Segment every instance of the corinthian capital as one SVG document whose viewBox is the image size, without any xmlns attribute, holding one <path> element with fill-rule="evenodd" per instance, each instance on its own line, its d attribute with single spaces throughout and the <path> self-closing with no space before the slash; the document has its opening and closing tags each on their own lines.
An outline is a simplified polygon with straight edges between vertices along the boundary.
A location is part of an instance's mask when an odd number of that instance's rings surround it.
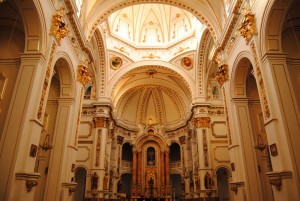
<svg viewBox="0 0 300 201">
<path fill-rule="evenodd" d="M 106 117 L 94 117 L 93 120 L 94 124 L 94 128 L 107 128 L 108 126 L 108 118 Z"/>
<path fill-rule="evenodd" d="M 198 118 L 194 118 L 193 121 L 194 124 L 196 128 L 209 128 L 210 126 L 210 117 L 196 117 Z"/>
</svg>

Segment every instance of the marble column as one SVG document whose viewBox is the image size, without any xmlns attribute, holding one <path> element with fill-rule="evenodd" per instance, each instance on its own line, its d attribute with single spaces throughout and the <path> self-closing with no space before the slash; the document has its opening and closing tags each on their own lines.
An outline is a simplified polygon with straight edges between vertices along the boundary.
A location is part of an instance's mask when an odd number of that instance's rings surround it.
<svg viewBox="0 0 300 201">
<path fill-rule="evenodd" d="M 160 171 L 161 175 L 160 173 L 161 177 L 160 176 L 161 180 L 161 194 L 162 196 L 165 192 L 164 193 L 165 186 L 164 188 L 165 184 L 165 167 L 164 163 L 165 165 L 164 153 L 162 150 L 160 153 Z"/>
<path fill-rule="evenodd" d="M 142 152 L 140 149 L 138 152 L 138 168 L 137 172 L 138 176 L 137 187 L 137 192 L 138 194 L 142 194 L 143 193 L 142 190 Z"/>
</svg>

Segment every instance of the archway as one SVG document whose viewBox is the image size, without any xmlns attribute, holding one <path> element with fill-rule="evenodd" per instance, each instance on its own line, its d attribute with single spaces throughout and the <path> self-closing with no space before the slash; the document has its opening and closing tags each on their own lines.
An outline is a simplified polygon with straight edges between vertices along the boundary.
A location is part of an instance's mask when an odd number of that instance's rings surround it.
<svg viewBox="0 0 300 201">
<path fill-rule="evenodd" d="M 77 167 L 75 170 L 75 182 L 77 183 L 76 190 L 74 193 L 73 197 L 73 201 L 83 201 L 85 197 L 86 180 L 87 172 L 85 168 L 81 167 Z"/>
<path fill-rule="evenodd" d="M 231 90 L 235 111 L 238 118 L 237 133 L 238 137 L 236 137 L 241 147 L 243 162 L 235 165 L 242 167 L 247 167 L 245 170 L 245 186 L 248 198 L 252 200 L 266 200 L 271 201 L 273 200 L 272 189 L 267 177 L 267 172 L 271 171 L 270 160 L 268 149 L 268 142 L 265 130 L 259 92 L 258 92 L 256 80 L 254 76 L 254 72 L 251 61 L 248 58 L 250 57 L 248 52 L 242 52 L 236 60 L 236 65 L 233 71 L 233 78 Z"/>
<path fill-rule="evenodd" d="M 46 107 L 43 119 L 43 128 L 41 132 L 39 153 L 38 154 L 36 162 L 35 171 L 41 173 L 41 183 L 35 191 L 34 200 L 56 200 L 60 195 L 59 190 L 61 186 L 56 184 L 64 183 L 64 179 L 61 179 L 66 175 L 61 175 L 59 171 L 63 171 L 63 163 L 67 163 L 67 161 L 63 160 L 65 157 L 64 153 L 68 152 L 66 144 L 67 139 L 71 139 L 70 126 L 68 122 L 71 121 L 71 112 L 67 113 L 65 111 L 70 111 L 73 103 L 74 93 L 75 90 L 74 85 L 74 76 L 72 72 L 70 63 L 63 53 L 57 56 L 62 56 L 55 63 L 48 94 L 44 96 L 47 98 Z M 69 176 L 68 181 L 72 181 L 72 176 L 70 173 Z"/>
<path fill-rule="evenodd" d="M 216 172 L 217 178 L 217 185 L 219 201 L 228 201 L 232 200 L 230 198 L 229 184 L 230 180 L 229 181 L 230 173 L 228 169 L 224 167 L 219 167 Z"/>
</svg>

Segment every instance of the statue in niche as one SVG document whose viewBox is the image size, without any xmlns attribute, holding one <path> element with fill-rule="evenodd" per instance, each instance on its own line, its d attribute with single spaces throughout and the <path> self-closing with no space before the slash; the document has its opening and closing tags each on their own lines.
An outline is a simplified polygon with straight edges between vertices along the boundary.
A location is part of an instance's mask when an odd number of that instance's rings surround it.
<svg viewBox="0 0 300 201">
<path fill-rule="evenodd" d="M 206 189 L 212 189 L 214 184 L 214 182 L 212 176 L 207 172 L 204 179 L 204 184 Z"/>
<path fill-rule="evenodd" d="M 93 190 L 97 190 L 98 188 L 98 183 L 99 177 L 95 171 L 91 178 L 91 189 Z"/>
<path fill-rule="evenodd" d="M 153 147 L 149 147 L 147 150 L 147 165 L 150 166 L 154 166 L 155 164 L 155 149 Z"/>
</svg>

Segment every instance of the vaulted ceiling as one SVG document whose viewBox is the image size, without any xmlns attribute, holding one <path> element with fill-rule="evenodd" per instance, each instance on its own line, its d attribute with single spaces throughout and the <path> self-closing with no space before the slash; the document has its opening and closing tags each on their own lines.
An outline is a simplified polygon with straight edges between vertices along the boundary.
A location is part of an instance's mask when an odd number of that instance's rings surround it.
<svg viewBox="0 0 300 201">
<path fill-rule="evenodd" d="M 95 3 L 87 19 L 91 19 L 91 23 L 84 25 L 91 32 L 101 33 L 103 51 L 100 55 L 106 58 L 106 64 L 97 71 L 101 73 L 100 77 L 105 78 L 105 82 L 101 82 L 101 89 L 106 88 L 106 94 L 113 104 L 113 116 L 118 125 L 130 129 L 137 130 L 139 124 L 144 123 L 149 124 L 158 123 L 163 125 L 166 130 L 173 130 L 185 125 L 191 114 L 193 100 L 197 99 L 196 95 L 204 92 L 195 92 L 196 88 L 200 89 L 206 81 L 204 79 L 207 64 L 199 63 L 205 60 L 202 56 L 208 57 L 213 47 L 213 43 L 210 50 L 200 49 L 203 35 L 210 37 L 214 41 L 216 34 L 213 29 L 217 31 L 220 27 L 219 9 L 223 9 L 223 2 L 215 4 L 211 1 L 191 1 L 183 3 L 170 1 L 164 1 L 157 3 L 151 1 L 135 3 L 131 1 L 107 4 L 107 0 Z M 95 12 L 100 8 L 103 12 Z M 94 22 L 94 27 L 88 27 Z M 203 43 L 203 47 L 208 46 Z"/>
</svg>

